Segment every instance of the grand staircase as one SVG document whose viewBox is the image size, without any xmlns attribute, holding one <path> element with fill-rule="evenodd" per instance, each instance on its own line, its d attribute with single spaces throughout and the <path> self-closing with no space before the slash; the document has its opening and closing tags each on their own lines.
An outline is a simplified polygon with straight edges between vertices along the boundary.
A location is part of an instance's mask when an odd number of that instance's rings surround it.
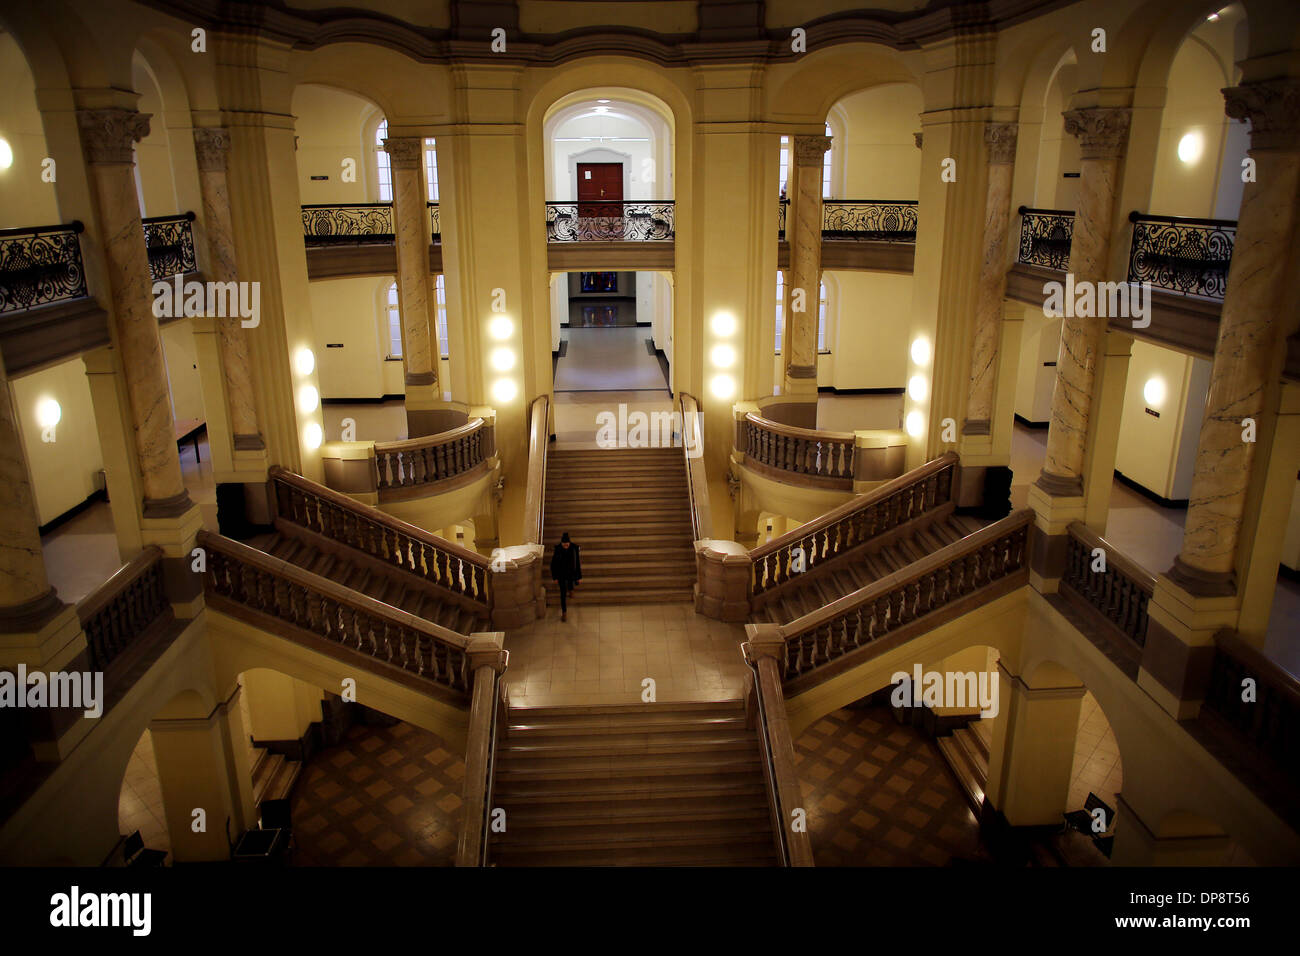
<svg viewBox="0 0 1300 956">
<path fill-rule="evenodd" d="M 598 450 L 552 450 L 548 453 L 543 537 L 548 564 L 553 549 L 565 531 L 580 548 L 584 580 L 576 593 L 579 601 L 590 604 L 618 604 L 691 601 L 696 572 L 685 467 L 681 448 Z M 548 586 L 548 605 L 559 606 L 558 589 Z M 549 581 L 549 563 L 542 575 Z"/>
<path fill-rule="evenodd" d="M 506 832 L 492 836 L 491 861 L 502 866 L 619 865 L 769 866 L 777 863 L 757 736 L 745 726 L 743 703 L 734 700 L 702 703 L 671 703 L 512 709 L 507 735 L 498 745 L 494 804 L 506 810 Z"/>
<path fill-rule="evenodd" d="M 983 525 L 979 520 L 955 514 L 949 504 L 893 532 L 888 532 L 864 543 L 860 547 L 823 567 L 813 569 L 781 586 L 750 616 L 753 623 L 789 623 L 905 567 L 979 530 Z"/>
</svg>

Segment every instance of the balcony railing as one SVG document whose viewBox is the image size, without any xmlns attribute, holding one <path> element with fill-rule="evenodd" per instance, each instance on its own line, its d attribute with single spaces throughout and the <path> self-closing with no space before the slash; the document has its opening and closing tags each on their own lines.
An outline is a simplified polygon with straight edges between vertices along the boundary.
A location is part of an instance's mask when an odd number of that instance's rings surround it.
<svg viewBox="0 0 1300 956">
<path fill-rule="evenodd" d="M 145 218 L 142 223 L 147 252 L 151 280 L 158 281 L 177 275 L 196 271 L 197 265 L 191 224 L 195 218 L 195 213 L 190 211 L 185 214 Z"/>
<path fill-rule="evenodd" d="M 1016 263 L 1035 266 L 1056 271 L 1063 271 L 1068 268 L 1075 212 L 1067 210 L 1037 209 L 1021 206 L 1018 211 L 1021 216 L 1021 231 Z"/>
<path fill-rule="evenodd" d="M 789 199 L 783 198 L 779 200 L 778 213 L 778 241 L 785 241 L 786 237 L 786 227 L 789 204 Z"/>
<path fill-rule="evenodd" d="M 835 487 L 851 488 L 854 474 L 855 434 L 850 432 L 817 431 L 775 422 L 750 412 L 744 420 L 740 447 L 747 463 L 756 463 L 776 472 L 783 472 L 806 479 L 807 483 Z"/>
<path fill-rule="evenodd" d="M 301 210 L 306 244 L 308 248 L 343 244 L 393 243 L 395 239 L 391 202 L 368 204 L 342 204 L 304 205 Z"/>
<path fill-rule="evenodd" d="M 79 220 L 66 224 L 41 227 L 0 230 L 0 313 L 20 311 L 43 305 L 88 296 L 78 236 L 85 228 Z"/>
<path fill-rule="evenodd" d="M 585 201 L 581 202 L 546 202 L 546 233 L 548 242 L 593 241 L 670 241 L 674 239 L 674 203 L 670 201 L 643 202 L 639 201 Z"/>
<path fill-rule="evenodd" d="M 430 221 L 431 239 L 434 243 L 440 243 L 441 239 L 440 212 L 440 208 L 439 203 L 431 201 L 427 203 Z"/>
<path fill-rule="evenodd" d="M 87 640 L 90 667 L 96 671 L 103 671 L 152 625 L 171 610 L 164 590 L 161 566 L 162 550 L 150 545 L 115 573 L 108 581 L 77 604 L 76 610 Z"/>
<path fill-rule="evenodd" d="M 1221 300 L 1224 296 L 1237 225 L 1233 220 L 1200 219 L 1143 215 L 1135 211 L 1128 216 L 1133 225 L 1128 274 L 1129 282 L 1148 282 L 1154 287 L 1181 294 Z"/>
<path fill-rule="evenodd" d="M 377 488 L 382 501 L 386 492 L 432 485 L 471 471 L 495 454 L 495 426 L 478 417 L 461 426 L 435 435 L 400 441 L 375 443 L 375 459 L 377 474 Z"/>
<path fill-rule="evenodd" d="M 846 240 L 915 243 L 918 219 L 917 212 L 918 203 L 914 201 L 834 200 L 828 199 L 823 201 L 822 239 L 827 240 Z"/>
<path fill-rule="evenodd" d="M 1274 661 L 1230 631 L 1221 631 L 1214 636 L 1215 651 L 1204 707 L 1224 722 L 1253 749 L 1271 759 L 1294 779 L 1300 780 L 1300 681 Z M 1254 687 L 1255 694 L 1248 697 L 1242 691 L 1247 686 Z"/>
</svg>

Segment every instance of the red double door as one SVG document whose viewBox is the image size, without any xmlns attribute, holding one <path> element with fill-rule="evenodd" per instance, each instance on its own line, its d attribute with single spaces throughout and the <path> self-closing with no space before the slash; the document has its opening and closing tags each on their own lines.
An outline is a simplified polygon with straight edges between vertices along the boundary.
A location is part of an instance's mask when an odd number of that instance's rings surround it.
<svg viewBox="0 0 1300 956">
<path fill-rule="evenodd" d="M 621 163 L 579 163 L 577 167 L 578 218 L 607 217 L 622 217 L 623 169 Z"/>
</svg>

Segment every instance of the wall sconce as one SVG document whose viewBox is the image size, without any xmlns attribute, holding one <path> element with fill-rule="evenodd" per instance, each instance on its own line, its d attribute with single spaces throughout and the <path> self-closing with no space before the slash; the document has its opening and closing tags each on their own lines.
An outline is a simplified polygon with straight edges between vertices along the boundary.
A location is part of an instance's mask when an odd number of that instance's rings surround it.
<svg viewBox="0 0 1300 956">
<path fill-rule="evenodd" d="M 924 430 L 924 418 L 921 412 L 914 410 L 907 415 L 906 419 L 905 428 L 909 436 L 915 438 L 920 436 Z"/>
<path fill-rule="evenodd" d="M 918 366 L 927 366 L 931 357 L 931 351 L 929 342 L 924 338 L 917 338 L 912 343 L 910 349 L 910 355 L 913 362 Z"/>
<path fill-rule="evenodd" d="M 1166 387 L 1164 381 L 1158 377 L 1152 377 L 1145 384 L 1143 390 L 1143 397 L 1146 405 L 1154 409 L 1160 409 L 1166 397 Z"/>
<path fill-rule="evenodd" d="M 507 403 L 513 400 L 516 396 L 518 391 L 516 383 L 511 379 L 503 378 L 497 380 L 492 387 L 492 394 L 494 399 L 500 403 Z"/>
<path fill-rule="evenodd" d="M 907 393 L 912 400 L 918 402 L 923 401 L 928 393 L 928 384 L 926 379 L 921 375 L 917 374 L 912 376 L 907 385 Z"/>
<path fill-rule="evenodd" d="M 61 420 L 62 411 L 60 403 L 53 398 L 47 397 L 38 402 L 36 410 L 37 423 L 42 429 L 54 428 Z"/>
<path fill-rule="evenodd" d="M 304 376 L 310 375 L 313 371 L 315 367 L 315 359 L 314 354 L 311 349 L 304 347 L 295 352 L 294 363 L 295 369 L 299 375 Z"/>
<path fill-rule="evenodd" d="M 315 450 L 319 448 L 322 443 L 323 437 L 323 431 L 320 424 L 314 422 L 307 425 L 303 434 L 304 445 L 310 450 Z"/>
<path fill-rule="evenodd" d="M 1204 147 L 1204 139 L 1200 132 L 1194 131 L 1185 134 L 1180 140 L 1177 147 L 1177 153 L 1180 160 L 1185 164 L 1190 165 L 1194 164 L 1201 158 Z"/>
<path fill-rule="evenodd" d="M 723 374 L 714 377 L 710 383 L 710 390 L 714 397 L 721 399 L 730 399 L 735 393 L 736 383 L 732 376 Z"/>
</svg>

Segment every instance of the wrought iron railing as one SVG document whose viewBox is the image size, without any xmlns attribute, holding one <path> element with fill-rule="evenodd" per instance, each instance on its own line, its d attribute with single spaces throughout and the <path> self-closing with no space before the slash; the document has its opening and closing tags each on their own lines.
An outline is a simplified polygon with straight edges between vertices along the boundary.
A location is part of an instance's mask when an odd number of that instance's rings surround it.
<svg viewBox="0 0 1300 956">
<path fill-rule="evenodd" d="M 431 239 L 433 243 L 441 243 L 440 210 L 439 203 L 431 201 L 427 203 L 430 221 Z"/>
<path fill-rule="evenodd" d="M 1018 211 L 1021 216 L 1021 228 L 1016 263 L 1036 266 L 1057 271 L 1063 271 L 1068 268 L 1075 212 L 1067 210 L 1037 209 L 1021 206 Z"/>
<path fill-rule="evenodd" d="M 1199 219 L 1142 215 L 1134 210 L 1129 217 L 1133 230 L 1129 261 L 1128 278 L 1129 282 L 1146 282 L 1157 288 L 1186 295 L 1217 299 L 1224 297 L 1235 238 L 1237 222 L 1232 220 Z"/>
<path fill-rule="evenodd" d="M 783 242 L 786 238 L 786 227 L 789 202 L 788 198 L 781 198 L 778 207 L 778 240 Z"/>
<path fill-rule="evenodd" d="M 301 209 L 306 247 L 314 247 L 347 244 L 391 243 L 395 241 L 392 203 L 366 203 L 362 204 L 341 204 L 303 205 Z"/>
<path fill-rule="evenodd" d="M 41 227 L 0 230 L 0 313 L 14 312 L 52 303 L 88 296 L 78 237 L 84 228 L 79 220 L 66 224 Z"/>
<path fill-rule="evenodd" d="M 912 243 L 916 241 L 917 225 L 917 201 L 839 200 L 826 199 L 822 205 L 822 238 L 855 240 Z"/>
<path fill-rule="evenodd" d="M 589 241 L 670 241 L 674 239 L 674 203 L 670 201 L 585 201 L 581 202 L 546 202 L 546 232 L 548 242 Z"/>
<path fill-rule="evenodd" d="M 145 218 L 142 223 L 148 257 L 150 276 L 154 282 L 176 275 L 195 271 L 197 267 L 192 229 L 195 213 L 190 211 L 185 214 Z"/>
</svg>

